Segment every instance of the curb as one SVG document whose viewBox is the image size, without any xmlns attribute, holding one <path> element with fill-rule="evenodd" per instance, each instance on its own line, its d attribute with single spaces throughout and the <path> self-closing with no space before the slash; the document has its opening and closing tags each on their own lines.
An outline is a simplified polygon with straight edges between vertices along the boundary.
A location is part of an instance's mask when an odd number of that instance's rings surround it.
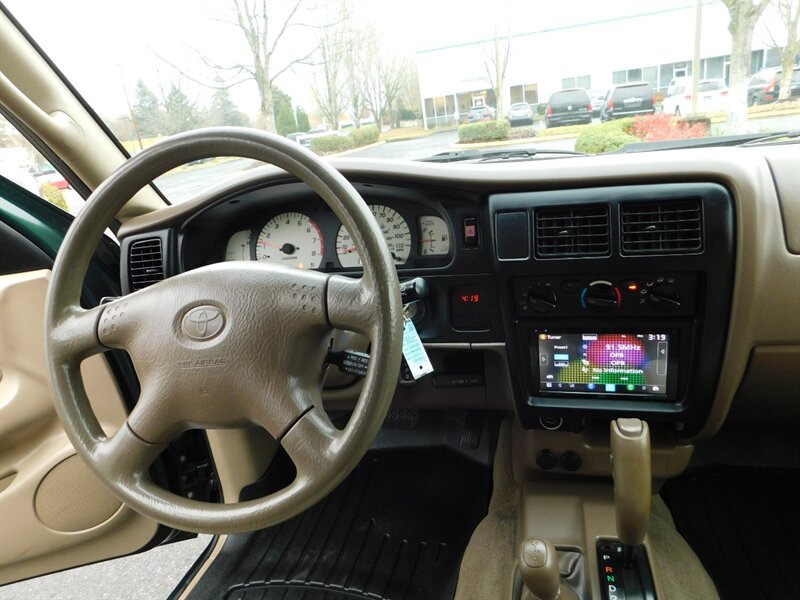
<svg viewBox="0 0 800 600">
<path fill-rule="evenodd" d="M 474 149 L 522 144 L 567 139 L 576 139 L 580 134 L 565 134 L 546 136 L 524 138 L 478 143 L 452 143 L 449 147 L 452 149 Z"/>
<path fill-rule="evenodd" d="M 385 144 L 387 142 L 384 140 L 380 140 L 380 141 L 370 144 L 354 148 L 344 151 L 336 153 L 328 154 L 324 155 L 324 158 L 333 157 L 345 156 L 352 153 L 375 147 Z"/>
</svg>

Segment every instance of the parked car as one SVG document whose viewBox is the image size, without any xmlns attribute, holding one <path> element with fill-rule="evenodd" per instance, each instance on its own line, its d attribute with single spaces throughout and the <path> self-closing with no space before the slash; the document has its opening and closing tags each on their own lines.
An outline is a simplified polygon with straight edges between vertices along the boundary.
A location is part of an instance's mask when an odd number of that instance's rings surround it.
<svg viewBox="0 0 800 600">
<path fill-rule="evenodd" d="M 472 123 L 494 119 L 495 117 L 495 110 L 491 107 L 484 105 L 472 107 L 467 116 L 467 122 Z"/>
<path fill-rule="evenodd" d="M 778 67 L 771 68 L 763 69 L 752 76 L 748 83 L 748 103 L 750 106 L 778 101 L 782 76 L 782 68 Z M 800 97 L 800 66 L 795 66 L 792 73 L 790 97 L 795 98 Z"/>
<path fill-rule="evenodd" d="M 698 81 L 698 95 L 696 113 L 703 113 L 720 112 L 727 110 L 729 101 L 728 89 L 723 79 L 707 79 Z M 688 82 L 682 82 L 672 88 L 672 94 L 667 96 L 662 102 L 661 107 L 662 114 L 673 114 L 678 116 L 692 113 L 692 83 L 690 77 Z"/>
<path fill-rule="evenodd" d="M 508 117 L 509 122 L 512 127 L 516 125 L 532 125 L 534 120 L 532 109 L 528 103 L 523 102 L 521 103 L 516 103 L 512 104 L 509 110 Z"/>
<path fill-rule="evenodd" d="M 592 107 L 592 117 L 599 117 L 605 98 L 606 94 L 603 90 L 588 90 L 589 95 Z"/>
<path fill-rule="evenodd" d="M 571 88 L 558 91 L 550 96 L 545 115 L 546 127 L 574 124 L 590 124 L 592 117 L 592 106 L 587 90 L 580 88 Z"/>
<path fill-rule="evenodd" d="M 602 106 L 600 117 L 603 122 L 614 119 L 638 115 L 651 114 L 655 113 L 654 91 L 648 82 L 630 82 L 613 86 L 609 91 Z"/>
<path fill-rule="evenodd" d="M 299 143 L 299 138 L 300 138 L 307 135 L 307 133 L 305 132 L 291 132 L 286 135 L 287 138 L 293 141 L 295 141 Z"/>
</svg>

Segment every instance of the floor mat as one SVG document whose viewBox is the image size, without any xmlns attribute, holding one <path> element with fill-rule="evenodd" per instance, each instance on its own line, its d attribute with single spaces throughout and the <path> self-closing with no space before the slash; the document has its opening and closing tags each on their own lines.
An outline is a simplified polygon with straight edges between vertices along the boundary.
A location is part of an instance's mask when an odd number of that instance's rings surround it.
<svg viewBox="0 0 800 600">
<path fill-rule="evenodd" d="M 429 600 L 453 598 L 460 561 L 473 530 L 486 512 L 491 492 L 491 470 L 446 448 L 371 451 L 349 477 L 326 499 L 305 513 L 276 527 L 248 534 L 230 536 L 219 559 L 214 563 L 190 596 L 194 600 L 216 599 L 237 600 L 342 600 L 346 599 Z"/>
<path fill-rule="evenodd" d="M 734 467 L 715 467 L 691 471 L 666 483 L 661 493 L 673 516 L 677 529 L 689 543 L 715 583 L 722 600 L 800 599 L 800 514 L 797 509 L 800 504 L 800 492 L 797 487 L 798 471 L 792 470 Z"/>
</svg>

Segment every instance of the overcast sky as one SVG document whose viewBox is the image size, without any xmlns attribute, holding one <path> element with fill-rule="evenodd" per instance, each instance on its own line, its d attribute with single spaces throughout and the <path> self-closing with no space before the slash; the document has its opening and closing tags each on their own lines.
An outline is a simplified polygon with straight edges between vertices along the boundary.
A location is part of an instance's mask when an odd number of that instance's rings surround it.
<svg viewBox="0 0 800 600">
<path fill-rule="evenodd" d="M 183 90 L 204 105 L 211 93 L 168 65 L 160 56 L 179 66 L 187 75 L 212 80 L 215 72 L 202 64 L 198 52 L 223 66 L 247 61 L 247 50 L 240 30 L 221 21 L 232 19 L 232 4 L 223 0 L 204 2 L 188 0 L 6 0 L 6 4 L 84 96 L 106 118 L 126 113 L 122 81 L 131 94 L 137 80 L 142 79 L 159 95 L 159 86 L 168 87 L 170 82 L 181 80 Z M 357 22 L 372 23 L 378 30 L 388 51 L 412 54 L 420 50 L 492 37 L 495 26 L 502 32 L 520 33 L 694 4 L 693 0 L 558 0 L 518 1 L 352 0 Z M 286 33 L 275 61 L 276 68 L 313 47 L 315 34 L 311 28 L 297 27 Z M 292 96 L 295 103 L 312 112 L 309 67 L 284 74 L 275 82 Z M 236 104 L 251 116 L 257 112 L 258 100 L 254 85 L 247 82 L 231 90 Z M 324 2 L 307 2 L 303 22 L 320 21 Z M 269 5 L 279 21 L 294 2 L 269 0 Z"/>
</svg>

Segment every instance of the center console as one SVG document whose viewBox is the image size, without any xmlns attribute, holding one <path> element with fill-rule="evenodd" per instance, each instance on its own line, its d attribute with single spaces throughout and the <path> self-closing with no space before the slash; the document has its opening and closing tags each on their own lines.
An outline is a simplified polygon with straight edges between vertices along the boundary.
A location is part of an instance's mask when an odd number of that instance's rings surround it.
<svg viewBox="0 0 800 600">
<path fill-rule="evenodd" d="M 687 436 L 699 430 L 710 411 L 725 343 L 731 297 L 735 243 L 733 205 L 727 190 L 718 184 L 700 182 L 493 194 L 489 200 L 495 261 L 517 412 L 525 428 L 582 431 L 591 420 L 634 416 L 653 422 L 670 422 Z"/>
</svg>

